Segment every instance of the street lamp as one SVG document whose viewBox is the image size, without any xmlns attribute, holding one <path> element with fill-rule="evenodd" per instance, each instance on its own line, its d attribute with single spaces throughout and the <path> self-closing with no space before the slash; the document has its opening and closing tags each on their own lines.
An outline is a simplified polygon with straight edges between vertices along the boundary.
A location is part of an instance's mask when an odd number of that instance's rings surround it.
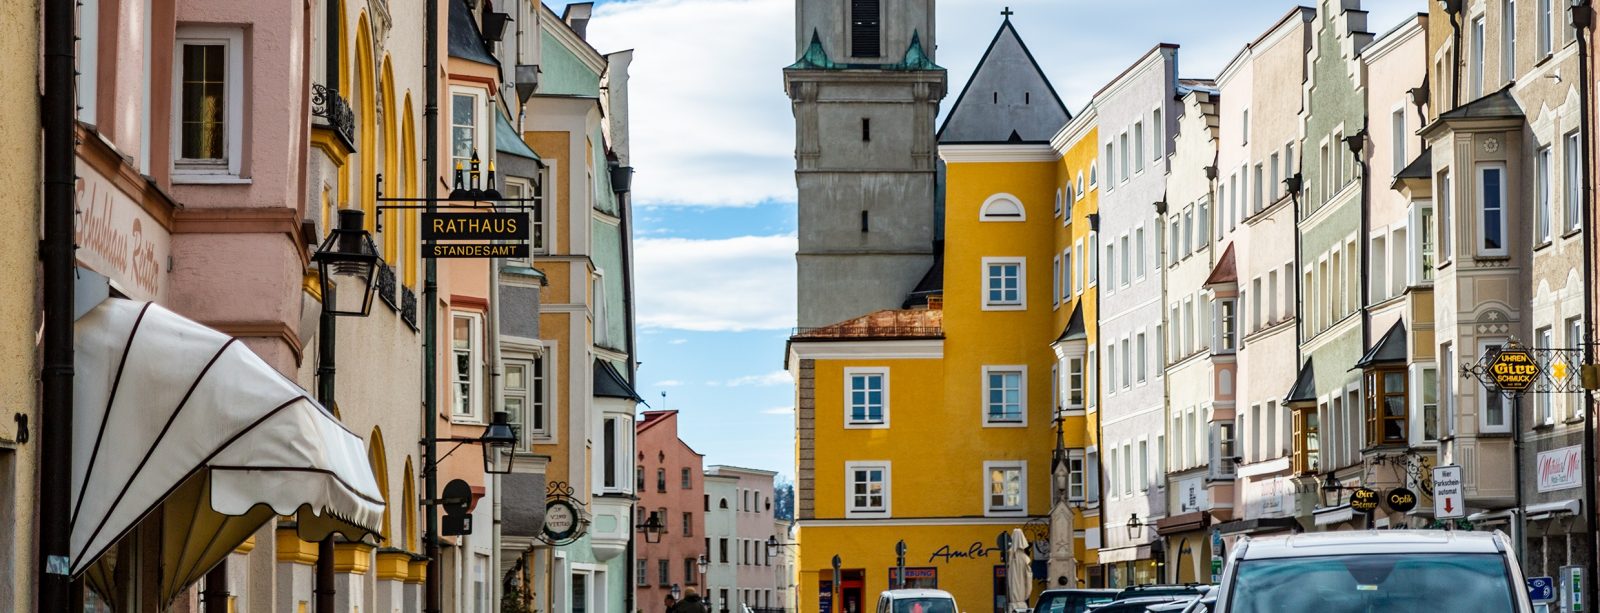
<svg viewBox="0 0 1600 613">
<path fill-rule="evenodd" d="M 1330 472 L 1326 476 L 1321 485 L 1321 489 L 1324 505 L 1328 507 L 1338 506 L 1342 501 L 1342 496 L 1341 492 L 1348 489 L 1353 489 L 1342 485 L 1342 483 L 1334 474 Z"/>
<path fill-rule="evenodd" d="M 373 282 L 380 258 L 370 235 L 364 228 L 364 212 L 358 209 L 343 209 L 338 212 L 338 226 L 319 247 L 313 258 L 318 267 L 324 313 L 336 316 L 368 316 L 372 305 Z"/>
<path fill-rule="evenodd" d="M 487 474 L 503 475 L 511 472 L 513 462 L 510 458 L 502 468 L 496 460 L 496 455 L 502 452 L 513 452 L 518 439 L 516 434 L 509 424 L 509 414 L 504 411 L 494 411 L 490 423 L 479 437 L 461 437 L 435 438 L 434 442 L 452 442 L 457 444 L 437 460 L 428 466 L 428 471 L 433 469 L 463 444 L 478 444 L 482 449 L 484 469 Z"/>
<path fill-rule="evenodd" d="M 1142 538 L 1145 524 L 1136 513 L 1132 513 L 1126 525 L 1129 540 L 1138 540 Z"/>
<path fill-rule="evenodd" d="M 699 575 L 704 576 L 708 570 L 709 562 L 707 555 L 703 554 L 697 558 L 697 569 Z"/>
<path fill-rule="evenodd" d="M 647 519 L 636 527 L 644 533 L 646 542 L 652 544 L 659 543 L 663 530 L 662 518 L 660 516 L 659 512 L 651 511 Z"/>
<path fill-rule="evenodd" d="M 677 583 L 673 583 L 670 588 L 670 595 L 675 601 L 680 599 L 682 593 L 680 585 Z"/>
</svg>

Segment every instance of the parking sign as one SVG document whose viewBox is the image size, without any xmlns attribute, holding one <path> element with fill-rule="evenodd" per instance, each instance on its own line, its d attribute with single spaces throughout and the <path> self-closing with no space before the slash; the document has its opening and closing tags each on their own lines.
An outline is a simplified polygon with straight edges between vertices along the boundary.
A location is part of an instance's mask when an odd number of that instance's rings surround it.
<svg viewBox="0 0 1600 613">
<path fill-rule="evenodd" d="M 1531 600 L 1538 602 L 1545 602 L 1555 600 L 1555 583 L 1553 578 L 1548 576 L 1542 576 L 1540 577 L 1531 577 L 1526 579 L 1526 585 Z"/>
<path fill-rule="evenodd" d="M 1466 516 L 1462 484 L 1461 467 L 1457 465 L 1435 466 L 1433 474 L 1435 517 L 1439 519 L 1458 518 Z"/>
</svg>

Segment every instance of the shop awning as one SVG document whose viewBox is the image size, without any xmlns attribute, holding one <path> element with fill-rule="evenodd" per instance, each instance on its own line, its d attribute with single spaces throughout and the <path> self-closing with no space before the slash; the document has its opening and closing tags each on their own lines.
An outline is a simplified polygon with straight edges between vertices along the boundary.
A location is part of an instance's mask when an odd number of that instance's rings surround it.
<svg viewBox="0 0 1600 613">
<path fill-rule="evenodd" d="M 236 340 L 151 303 L 108 298 L 76 322 L 73 446 L 73 509 L 71 517 L 71 574 L 105 578 L 116 556 L 102 556 L 146 518 L 161 517 L 161 597 L 164 604 L 208 571 L 270 519 L 294 515 L 301 538 L 316 542 L 336 532 L 353 541 L 380 530 L 384 505 L 362 441 L 293 383 Z"/>
</svg>

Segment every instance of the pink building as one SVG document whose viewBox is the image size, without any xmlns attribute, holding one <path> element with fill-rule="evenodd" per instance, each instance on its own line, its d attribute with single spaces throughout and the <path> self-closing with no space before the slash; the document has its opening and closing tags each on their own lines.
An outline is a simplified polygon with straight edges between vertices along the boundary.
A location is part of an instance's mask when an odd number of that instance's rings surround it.
<svg viewBox="0 0 1600 613">
<path fill-rule="evenodd" d="M 735 589 L 729 594 L 728 611 L 741 612 L 745 606 L 759 613 L 783 608 L 781 588 L 787 584 L 781 551 L 767 552 L 766 541 L 771 537 L 777 536 L 780 542 L 786 542 L 787 535 L 777 535 L 774 511 L 775 499 L 774 471 L 719 465 L 708 467 L 706 474 L 736 478 L 735 524 L 737 538 L 731 558 L 735 563 Z"/>
<path fill-rule="evenodd" d="M 637 503 L 638 524 L 654 515 L 660 520 L 663 529 L 658 542 L 652 543 L 655 537 L 644 538 L 643 533 L 636 534 L 635 572 L 637 609 L 647 613 L 666 613 L 666 600 L 677 587 L 679 593 L 691 587 L 704 592 L 699 561 L 708 551 L 704 532 L 705 512 L 708 508 L 702 473 L 703 457 L 678 438 L 678 411 L 648 411 L 643 413 L 636 427 L 636 445 L 638 450 Z"/>
</svg>

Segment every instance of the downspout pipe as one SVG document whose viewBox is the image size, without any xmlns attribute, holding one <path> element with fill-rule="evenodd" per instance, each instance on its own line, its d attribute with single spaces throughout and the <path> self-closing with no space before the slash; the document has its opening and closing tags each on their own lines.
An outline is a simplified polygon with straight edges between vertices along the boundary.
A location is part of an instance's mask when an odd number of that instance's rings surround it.
<svg viewBox="0 0 1600 613">
<path fill-rule="evenodd" d="M 634 312 L 631 247 L 632 240 L 631 227 L 631 192 L 621 191 L 616 193 L 620 217 L 619 225 L 622 266 L 623 294 L 626 342 L 628 358 L 625 371 L 629 384 L 637 390 L 636 369 L 638 362 L 634 323 Z M 624 594 L 624 611 L 635 611 L 636 587 L 636 562 L 630 562 L 626 567 L 625 576 L 627 588 Z M 627 559 L 631 561 L 635 555 L 635 541 L 631 537 L 626 544 Z M 626 168 L 625 172 L 632 173 L 632 168 Z"/>
<path fill-rule="evenodd" d="M 1109 495 L 1107 471 L 1096 468 L 1099 492 L 1098 502 L 1101 520 L 1097 528 L 1100 532 L 1100 543 L 1106 543 L 1106 525 L 1108 518 L 1105 512 L 1105 503 Z M 1097 463 L 1102 464 L 1105 457 L 1103 446 L 1104 440 L 1103 413 L 1096 418 L 1096 431 Z M 1100 291 L 1098 285 L 1099 273 L 1098 268 L 1092 271 L 1096 284 L 1094 299 L 1097 319 L 1101 308 Z M 1087 216 L 1091 231 L 1097 239 L 1100 223 L 1100 214 L 1092 213 Z M 1095 251 L 1088 256 L 1098 262 L 1099 245 L 1097 240 L 1091 242 L 1090 249 Z M 1103 371 L 1098 363 L 1093 365 L 1095 378 L 1099 379 Z M 1095 385 L 1095 391 L 1098 396 L 1106 386 L 1097 381 Z M 1095 351 L 1097 361 L 1103 357 L 1100 351 Z"/>
<path fill-rule="evenodd" d="M 319 318 L 317 381 L 317 395 L 319 403 L 333 412 L 335 405 L 335 388 L 336 316 L 330 313 L 328 308 L 323 308 Z M 315 568 L 315 612 L 320 613 L 334 613 L 336 593 L 333 559 L 335 554 L 335 537 L 331 534 L 318 543 L 318 556 Z M 341 213 L 341 227 L 346 214 L 359 220 L 359 210 L 354 213 Z M 219 610 L 210 608 L 216 603 L 207 598 L 207 612 L 212 613 Z M 334 299 L 331 295 L 322 297 L 326 305 Z M 208 591 L 212 589 L 208 575 Z M 222 576 L 225 581 L 225 561 Z"/>
<path fill-rule="evenodd" d="M 425 257 L 423 297 L 424 320 L 422 329 L 423 345 L 423 425 L 422 456 L 424 489 L 425 543 L 426 570 L 423 606 L 425 613 L 442 613 L 442 596 L 440 586 L 442 567 L 440 556 L 438 509 L 434 502 L 438 495 L 437 470 L 437 360 L 438 314 L 437 259 Z M 425 140 L 425 213 L 436 213 L 440 179 L 438 162 L 439 150 L 438 120 L 439 58 L 439 0 L 425 0 L 425 38 L 423 51 L 425 71 L 423 112 Z"/>
<path fill-rule="evenodd" d="M 1583 218 L 1583 277 L 1587 295 L 1595 297 L 1595 245 L 1592 230 L 1594 221 L 1593 200 L 1593 143 L 1591 102 L 1593 98 L 1589 51 L 1593 41 L 1594 13 L 1589 0 L 1579 0 L 1570 7 L 1572 23 L 1578 32 L 1579 87 L 1581 151 L 1580 206 Z M 1583 511 L 1587 529 L 1582 532 L 1586 554 L 1585 571 L 1591 584 L 1585 589 L 1584 602 L 1594 602 L 1595 590 L 1591 587 L 1597 571 L 1595 559 L 1597 551 L 1595 518 L 1596 486 L 1596 462 L 1594 413 L 1595 401 L 1594 390 L 1585 386 L 1585 402 L 1589 409 L 1584 412 L 1583 455 L 1584 502 Z M 1595 338 L 1594 305 L 1591 298 L 1582 302 L 1582 320 L 1586 328 L 1582 354 L 1583 364 L 1594 364 L 1595 356 L 1592 344 Z"/>
<path fill-rule="evenodd" d="M 1365 271 L 1370 267 L 1370 193 L 1369 160 L 1365 154 L 1365 146 L 1368 133 L 1366 127 L 1367 119 L 1364 115 L 1362 129 L 1346 138 L 1346 144 L 1355 160 L 1359 178 L 1358 204 L 1360 209 L 1359 232 L 1358 236 L 1360 260 L 1358 268 Z M 1364 274 L 1360 276 L 1358 292 L 1360 303 L 1358 310 L 1361 314 L 1362 349 L 1363 353 L 1372 346 L 1372 339 L 1370 313 L 1371 297 L 1370 284 L 1367 279 L 1368 275 Z"/>
<path fill-rule="evenodd" d="M 76 121 L 75 52 L 76 5 L 74 0 L 43 0 L 43 94 L 41 114 L 43 141 L 43 238 L 40 245 L 44 323 L 41 380 L 41 425 L 39 493 L 40 532 L 35 571 L 38 575 L 37 612 L 48 613 L 67 611 L 73 607 L 73 583 L 70 576 L 70 527 L 67 519 L 71 515 L 74 348 L 75 219 L 76 215 L 75 174 L 75 125 Z"/>
</svg>

